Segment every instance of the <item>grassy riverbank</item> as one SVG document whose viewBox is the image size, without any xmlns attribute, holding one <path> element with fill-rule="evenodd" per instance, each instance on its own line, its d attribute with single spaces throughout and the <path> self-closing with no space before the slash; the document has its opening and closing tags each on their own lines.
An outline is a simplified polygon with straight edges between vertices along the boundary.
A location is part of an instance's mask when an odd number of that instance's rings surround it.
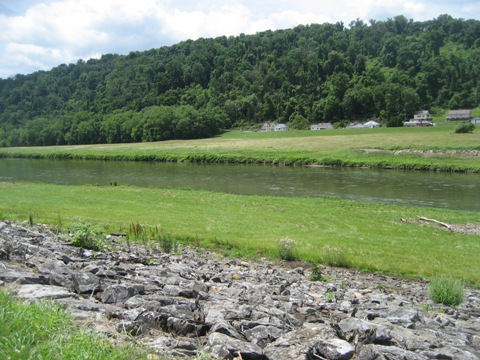
<svg viewBox="0 0 480 360">
<path fill-rule="evenodd" d="M 297 131 L 262 133 L 258 132 L 228 132 L 216 138 L 210 139 L 148 143 L 39 147 L 7 148 L 0 149 L 0 157 L 21 157 L 63 159 L 87 159 L 149 161 L 179 161 L 217 163 L 265 163 L 291 165 L 311 165 L 348 166 L 421 170 L 461 171 L 480 172 L 480 160 L 472 152 L 480 150 L 480 131 L 476 130 L 470 134 L 454 134 L 455 124 L 443 124 L 435 127 L 419 128 L 343 129 L 324 131 Z"/>
<path fill-rule="evenodd" d="M 203 246 L 227 253 L 232 256 L 276 258 L 279 254 L 276 241 L 286 237 L 296 240 L 296 254 L 300 260 L 315 262 L 343 263 L 362 270 L 417 277 L 429 277 L 433 275 L 446 274 L 462 280 L 471 286 L 480 287 L 480 262 L 480 236 L 450 232 L 441 227 L 422 225 L 417 220 L 422 216 L 453 224 L 479 224 L 478 213 L 471 212 L 365 203 L 333 198 L 293 198 L 258 196 L 243 196 L 209 192 L 177 189 L 159 189 L 128 187 L 66 186 L 23 183 L 0 183 L 0 218 L 26 220 L 31 216 L 34 222 L 64 225 L 79 220 L 101 225 L 108 231 L 127 232 L 131 224 L 156 227 L 163 233 L 179 241 L 195 246 Z"/>
</svg>

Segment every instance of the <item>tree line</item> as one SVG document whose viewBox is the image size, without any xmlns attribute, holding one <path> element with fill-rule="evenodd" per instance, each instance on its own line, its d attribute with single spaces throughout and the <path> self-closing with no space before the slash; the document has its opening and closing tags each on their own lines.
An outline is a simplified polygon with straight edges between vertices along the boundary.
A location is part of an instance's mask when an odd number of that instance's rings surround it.
<svg viewBox="0 0 480 360">
<path fill-rule="evenodd" d="M 151 141 L 208 137 L 216 135 L 226 128 L 256 127 L 263 122 L 284 122 L 295 128 L 304 128 L 315 122 L 375 119 L 389 126 L 399 126 L 418 109 L 469 108 L 478 106 L 480 86 L 480 21 L 455 19 L 448 15 L 442 15 L 433 20 L 418 22 L 399 16 L 383 21 L 371 20 L 368 24 L 358 19 L 346 26 L 342 23 L 301 25 L 291 29 L 261 32 L 256 34 L 183 41 L 175 45 L 125 55 L 107 54 L 98 59 L 80 60 L 75 64 L 62 64 L 52 69 L 0 80 L 0 146 L 82 144 Z"/>
</svg>

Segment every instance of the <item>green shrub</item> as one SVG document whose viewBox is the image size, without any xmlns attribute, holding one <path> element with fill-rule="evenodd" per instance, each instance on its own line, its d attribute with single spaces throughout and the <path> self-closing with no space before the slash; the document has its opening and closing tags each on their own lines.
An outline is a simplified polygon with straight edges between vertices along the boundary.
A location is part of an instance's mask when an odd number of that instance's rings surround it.
<svg viewBox="0 0 480 360">
<path fill-rule="evenodd" d="M 74 246 L 92 250 L 97 251 L 101 251 L 105 248 L 104 234 L 97 228 L 93 225 L 81 222 L 80 223 L 76 223 L 70 226 L 70 232 L 72 233 L 71 244 Z"/>
<path fill-rule="evenodd" d="M 460 123 L 462 124 L 458 124 L 455 128 L 455 133 L 459 134 L 460 133 L 471 133 L 475 129 L 475 125 L 472 123 Z"/>
<path fill-rule="evenodd" d="M 174 253 L 178 251 L 178 244 L 174 236 L 173 236 L 169 234 L 163 234 L 161 233 L 156 236 L 160 246 L 160 249 L 165 253 Z"/>
<path fill-rule="evenodd" d="M 456 306 L 462 303 L 464 299 L 464 290 L 463 286 L 461 282 L 452 278 L 444 276 L 438 276 L 431 279 L 430 284 L 430 295 L 432 300 L 436 303 L 440 303 L 449 306 Z"/>
<path fill-rule="evenodd" d="M 287 237 L 280 239 L 277 241 L 277 245 L 279 254 L 279 257 L 283 260 L 288 261 L 292 261 L 296 259 L 295 250 L 296 242 L 292 239 L 291 239 Z"/>
<path fill-rule="evenodd" d="M 135 241 L 146 242 L 147 240 L 147 232 L 145 228 L 145 227 L 138 223 L 131 223 L 129 227 L 129 230 L 127 234 L 127 241 L 131 240 Z"/>
<path fill-rule="evenodd" d="M 321 270 L 318 266 L 319 265 L 314 264 L 312 268 L 312 271 L 309 278 L 310 281 L 326 281 L 326 279 L 323 274 Z"/>
</svg>

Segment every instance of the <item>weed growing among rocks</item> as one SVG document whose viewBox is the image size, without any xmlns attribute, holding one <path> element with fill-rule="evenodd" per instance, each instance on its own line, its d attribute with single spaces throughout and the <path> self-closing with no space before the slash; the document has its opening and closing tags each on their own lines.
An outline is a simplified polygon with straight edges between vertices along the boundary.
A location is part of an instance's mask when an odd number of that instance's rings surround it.
<svg viewBox="0 0 480 360">
<path fill-rule="evenodd" d="M 137 223 L 131 223 L 129 227 L 129 230 L 127 236 L 128 240 L 132 240 L 136 242 L 140 242 L 145 243 L 147 239 L 147 232 L 146 230 L 141 224 Z"/>
<path fill-rule="evenodd" d="M 164 253 L 176 253 L 178 250 L 178 244 L 173 236 L 168 234 L 158 234 L 156 237 L 157 241 L 159 242 L 160 248 Z"/>
<path fill-rule="evenodd" d="M 443 304 L 449 306 L 456 306 L 462 303 L 464 299 L 464 288 L 461 282 L 452 278 L 444 276 L 438 276 L 431 279 L 430 284 L 430 295 L 432 300 L 436 303 Z"/>
<path fill-rule="evenodd" d="M 325 294 L 325 296 L 328 301 L 329 302 L 333 302 L 335 299 L 335 293 L 332 291 L 327 291 Z"/>
<path fill-rule="evenodd" d="M 71 244 L 74 246 L 92 250 L 97 251 L 102 251 L 105 246 L 104 234 L 97 228 L 93 225 L 86 223 L 80 222 L 74 224 L 70 226 L 70 232 L 72 233 Z"/>
<path fill-rule="evenodd" d="M 292 261 L 296 259 L 295 251 L 296 243 L 294 240 L 287 237 L 280 239 L 277 242 L 278 249 L 279 255 L 282 260 L 288 261 Z"/>
<path fill-rule="evenodd" d="M 312 268 L 312 271 L 309 278 L 310 281 L 325 281 L 327 280 L 324 276 L 321 270 L 318 266 L 319 265 L 314 264 Z"/>
<path fill-rule="evenodd" d="M 173 235 L 165 233 L 164 231 L 157 226 L 153 227 L 154 228 L 145 227 L 138 223 L 137 224 L 131 223 L 129 229 L 127 237 L 127 241 L 133 240 L 133 241 L 142 243 L 145 247 L 151 242 L 158 243 L 161 250 L 166 253 L 172 253 L 178 251 L 178 243 L 176 237 Z"/>
</svg>

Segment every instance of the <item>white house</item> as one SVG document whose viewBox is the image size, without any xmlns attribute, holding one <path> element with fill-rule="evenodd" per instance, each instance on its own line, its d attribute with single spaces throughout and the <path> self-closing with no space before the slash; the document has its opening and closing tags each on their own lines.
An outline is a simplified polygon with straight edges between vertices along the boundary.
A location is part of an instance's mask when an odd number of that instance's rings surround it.
<svg viewBox="0 0 480 360">
<path fill-rule="evenodd" d="M 414 115 L 414 119 L 412 120 L 423 121 L 427 121 L 431 122 L 433 121 L 433 117 L 432 116 L 429 112 L 428 110 L 419 110 L 421 111 L 417 111 Z"/>
<path fill-rule="evenodd" d="M 276 126 L 275 124 L 274 131 L 288 131 L 288 126 L 284 124 L 277 124 Z"/>
<path fill-rule="evenodd" d="M 354 122 L 352 123 L 347 126 L 346 125 L 346 129 L 361 129 L 365 128 L 364 124 L 358 123 L 359 122 Z"/>
<path fill-rule="evenodd" d="M 476 117 L 474 118 L 472 118 L 471 121 L 473 124 L 480 125 L 480 118 Z"/>
<path fill-rule="evenodd" d="M 464 121 L 470 121 L 471 117 L 471 110 L 463 109 L 459 110 L 450 110 L 446 117 L 446 121 L 459 121 L 457 120 Z"/>
<path fill-rule="evenodd" d="M 275 124 L 273 123 L 264 123 L 261 127 L 260 131 L 261 130 L 263 132 L 270 131 L 274 131 L 275 129 Z"/>
<path fill-rule="evenodd" d="M 311 125 L 311 130 L 324 130 L 333 129 L 333 127 L 331 123 L 317 123 L 319 124 L 315 124 Z"/>
<path fill-rule="evenodd" d="M 372 120 L 371 121 L 367 121 L 369 122 L 363 124 L 364 127 L 367 128 L 378 128 L 380 127 L 380 123 L 376 122 Z"/>
</svg>

